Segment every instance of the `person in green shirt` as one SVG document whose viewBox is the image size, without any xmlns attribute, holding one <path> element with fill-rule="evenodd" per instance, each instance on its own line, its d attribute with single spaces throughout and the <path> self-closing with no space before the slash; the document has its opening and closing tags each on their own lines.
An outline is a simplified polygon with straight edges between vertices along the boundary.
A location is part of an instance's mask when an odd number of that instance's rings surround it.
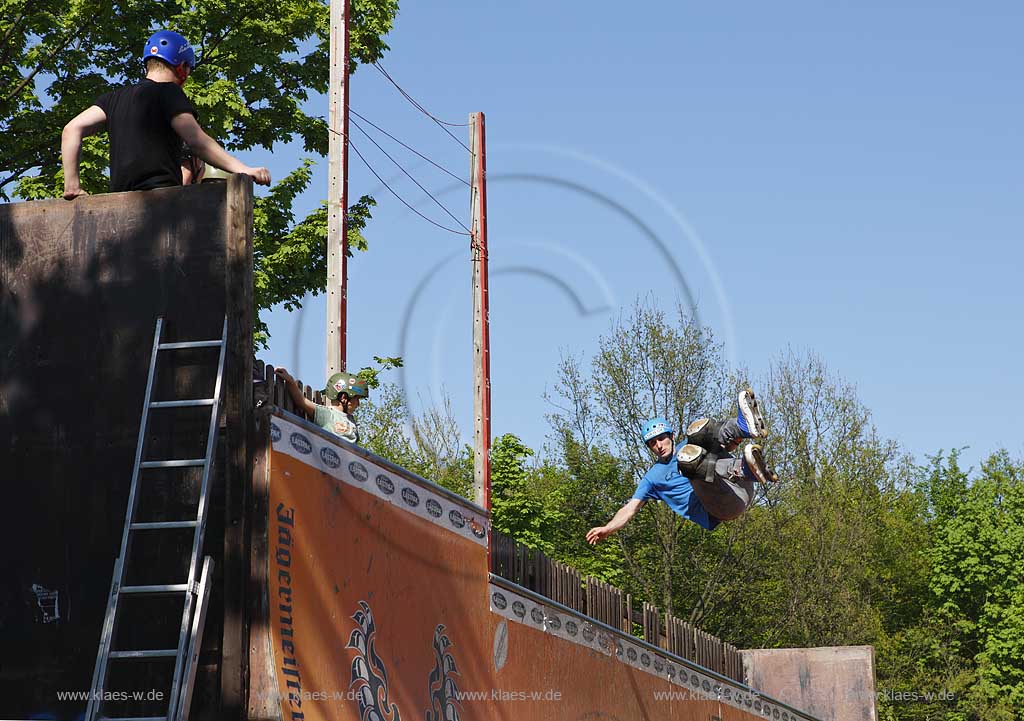
<svg viewBox="0 0 1024 721">
<path fill-rule="evenodd" d="M 357 426 L 353 415 L 362 399 L 368 398 L 368 387 L 366 381 L 357 375 L 344 371 L 331 375 L 322 393 L 329 401 L 329 405 L 324 406 L 305 398 L 295 379 L 284 368 L 277 368 L 274 373 L 283 380 L 296 407 L 303 410 L 313 422 L 328 431 L 352 443 L 358 443 L 359 437 Z"/>
</svg>

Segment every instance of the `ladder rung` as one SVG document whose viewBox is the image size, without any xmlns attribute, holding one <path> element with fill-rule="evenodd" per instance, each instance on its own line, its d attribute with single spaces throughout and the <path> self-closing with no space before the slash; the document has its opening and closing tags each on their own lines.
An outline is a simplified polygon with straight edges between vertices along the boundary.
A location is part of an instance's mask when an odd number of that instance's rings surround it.
<svg viewBox="0 0 1024 721">
<path fill-rule="evenodd" d="M 187 342 L 161 343 L 158 350 L 173 350 L 197 348 L 218 347 L 222 346 L 222 341 L 218 340 L 211 340 L 207 341 L 193 341 Z"/>
<path fill-rule="evenodd" d="M 205 466 L 205 459 L 183 459 L 181 460 L 147 461 L 140 463 L 140 468 L 161 468 L 184 467 Z"/>
<path fill-rule="evenodd" d="M 150 408 L 171 408 L 192 407 L 211 406 L 215 403 L 216 399 L 212 398 L 196 399 L 170 401 L 156 401 L 149 404 Z"/>
<path fill-rule="evenodd" d="M 198 525 L 198 521 L 190 521 L 147 522 L 131 523 L 131 530 L 158 530 L 167 529 L 194 528 Z"/>
<path fill-rule="evenodd" d="M 114 651 L 109 654 L 111 659 L 136 659 L 159 658 L 173 658 L 177 656 L 177 649 L 162 649 L 160 650 L 141 650 L 119 651 Z"/>
<path fill-rule="evenodd" d="M 190 590 L 190 584 L 168 584 L 154 585 L 132 586 L 122 586 L 119 593 L 126 594 L 139 594 L 162 595 L 186 592 Z"/>
</svg>

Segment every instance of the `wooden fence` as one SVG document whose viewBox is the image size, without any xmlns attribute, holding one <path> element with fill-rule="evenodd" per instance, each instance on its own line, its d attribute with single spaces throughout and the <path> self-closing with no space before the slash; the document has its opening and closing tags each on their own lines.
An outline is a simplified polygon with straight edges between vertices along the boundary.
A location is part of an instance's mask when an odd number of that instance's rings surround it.
<svg viewBox="0 0 1024 721">
<path fill-rule="evenodd" d="M 301 409 L 296 407 L 285 383 L 280 381 L 274 372 L 274 367 L 259 360 L 254 360 L 254 406 L 273 405 L 304 418 L 307 414 Z M 324 405 L 325 401 L 320 390 L 314 390 L 310 385 L 304 385 L 300 379 L 296 379 L 297 383 L 303 390 L 304 397 L 318 404 Z M 312 417 L 306 419 L 312 421 Z"/>
<path fill-rule="evenodd" d="M 550 558 L 541 552 L 527 547 L 496 531 L 492 531 L 491 544 L 492 570 L 495 574 L 623 632 L 640 637 L 649 643 L 736 681 L 744 682 L 741 655 L 735 647 L 701 630 L 684 620 L 662 612 L 649 603 L 636 604 L 632 596 L 609 584 L 590 577 L 582 577 L 578 570 Z M 257 360 L 254 364 L 254 406 L 273 405 L 305 418 L 304 411 L 296 407 L 283 382 L 279 382 L 272 366 Z M 319 404 L 324 404 L 322 393 L 296 379 L 305 397 Z"/>
<path fill-rule="evenodd" d="M 527 547 L 492 529 L 491 544 L 492 571 L 497 575 L 623 632 L 643 638 L 647 642 L 734 680 L 744 683 L 741 653 L 737 648 L 668 613 L 662 613 L 652 604 L 635 602 L 631 595 L 609 584 L 590 577 L 583 577 L 578 570 L 550 558 L 538 550 Z"/>
</svg>

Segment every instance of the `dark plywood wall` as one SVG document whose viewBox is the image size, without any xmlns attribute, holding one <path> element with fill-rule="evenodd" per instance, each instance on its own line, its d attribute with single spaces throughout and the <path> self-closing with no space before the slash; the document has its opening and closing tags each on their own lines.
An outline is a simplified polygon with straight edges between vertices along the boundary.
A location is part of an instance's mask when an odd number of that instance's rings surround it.
<svg viewBox="0 0 1024 721">
<path fill-rule="evenodd" d="M 874 663 L 874 650 L 872 646 L 833 647 L 784 649 L 758 649 L 742 651 L 747 684 L 825 721 L 877 721 Z"/>
<path fill-rule="evenodd" d="M 220 456 L 238 459 L 246 424 L 237 422 L 246 407 L 240 395 L 251 379 L 241 376 L 251 365 L 251 180 L 234 177 L 227 183 L 0 206 L 0 478 L 6 499 L 7 546 L 0 597 L 0 717 L 25 719 L 37 714 L 74 719 L 86 704 L 58 700 L 57 692 L 88 690 L 114 561 L 119 549 L 156 316 L 166 317 L 166 341 L 219 338 L 225 313 L 231 318 L 229 343 L 228 424 L 236 436 L 235 449 L 222 445 Z M 158 391 L 163 397 L 209 395 L 212 390 L 211 360 L 196 353 L 180 371 L 159 378 Z M 153 427 L 154 452 L 174 453 L 195 443 L 205 419 Z M 206 550 L 223 558 L 225 502 L 223 459 L 214 488 Z M 218 587 L 219 611 L 207 628 L 207 642 L 219 656 L 223 623 L 223 581 Z M 195 489 L 195 483 L 187 479 L 163 479 L 155 491 L 176 498 L 179 486 Z M 222 682 L 207 675 L 201 681 L 211 693 Z M 234 644 L 243 640 L 236 626 Z M 241 509 L 241 497 L 230 502 Z"/>
</svg>

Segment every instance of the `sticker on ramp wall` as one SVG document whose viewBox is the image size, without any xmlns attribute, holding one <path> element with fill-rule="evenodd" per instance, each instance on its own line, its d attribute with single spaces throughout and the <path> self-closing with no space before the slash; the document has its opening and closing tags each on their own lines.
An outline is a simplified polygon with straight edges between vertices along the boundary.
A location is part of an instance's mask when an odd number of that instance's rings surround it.
<svg viewBox="0 0 1024 721">
<path fill-rule="evenodd" d="M 351 666 L 350 689 L 355 691 L 359 704 L 360 718 L 401 721 L 400 708 L 389 700 L 389 680 L 386 667 L 375 649 L 376 625 L 370 605 L 365 601 L 359 601 L 359 608 L 351 618 L 357 623 L 345 648 L 356 651 Z M 425 721 L 460 721 L 459 689 L 454 678 L 460 675 L 452 648 L 452 643 L 443 624 L 437 624 L 432 641 L 434 665 L 427 678 L 431 706 L 426 712 Z"/>
<path fill-rule="evenodd" d="M 60 621 L 59 599 L 59 595 L 57 591 L 48 589 L 38 584 L 33 583 L 31 587 L 36 598 L 38 610 L 37 620 L 44 624 L 54 623 Z"/>
<path fill-rule="evenodd" d="M 508 624 L 507 620 L 503 620 L 496 626 L 495 633 L 493 654 L 495 670 L 498 671 L 506 664 L 508 653 Z"/>
<path fill-rule="evenodd" d="M 482 546 L 487 544 L 489 522 L 485 515 L 476 513 L 472 507 L 462 505 L 430 487 L 422 485 L 404 477 L 390 468 L 385 468 L 348 450 L 344 441 L 333 442 L 283 418 L 275 417 L 271 426 L 272 447 L 274 452 L 290 456 L 349 486 L 358 488 L 392 505 Z"/>
</svg>

